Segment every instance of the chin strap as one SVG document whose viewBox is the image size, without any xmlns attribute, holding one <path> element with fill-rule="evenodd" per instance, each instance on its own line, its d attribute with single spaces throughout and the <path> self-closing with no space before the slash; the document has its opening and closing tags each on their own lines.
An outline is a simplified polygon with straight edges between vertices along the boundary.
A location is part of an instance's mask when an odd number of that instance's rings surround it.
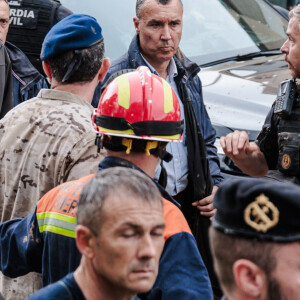
<svg viewBox="0 0 300 300">
<path fill-rule="evenodd" d="M 135 139 L 123 138 L 118 139 L 114 139 L 114 141 L 110 140 L 109 142 L 103 140 L 103 135 L 102 135 L 98 133 L 95 140 L 95 144 L 97 147 L 98 154 L 104 146 L 106 148 L 109 150 L 117 152 L 125 151 L 129 155 L 134 147 L 134 143 Z M 146 156 L 150 156 L 150 154 L 160 158 L 160 159 L 164 161 L 169 162 L 171 161 L 173 157 L 170 153 L 166 151 L 166 145 L 164 142 L 163 144 L 157 141 L 147 141 L 147 142 L 144 149 L 145 153 Z"/>
</svg>

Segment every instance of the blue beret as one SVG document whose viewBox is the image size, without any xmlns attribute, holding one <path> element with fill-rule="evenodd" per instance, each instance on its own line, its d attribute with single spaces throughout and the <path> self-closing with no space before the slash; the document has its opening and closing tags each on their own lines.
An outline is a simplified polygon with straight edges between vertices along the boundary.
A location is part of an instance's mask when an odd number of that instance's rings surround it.
<svg viewBox="0 0 300 300">
<path fill-rule="evenodd" d="M 96 19 L 90 16 L 81 14 L 73 14 L 63 19 L 51 28 L 44 40 L 42 49 L 41 54 L 41 59 L 42 61 L 69 51 L 78 49 L 87 48 L 103 40 L 102 30 Z"/>
<path fill-rule="evenodd" d="M 226 181 L 221 184 L 214 197 L 214 205 L 217 210 L 217 212 L 213 219 L 212 227 L 226 234 L 259 240 L 278 242 L 289 242 L 300 241 L 300 220 L 299 216 L 300 208 L 300 187 L 292 183 L 272 181 L 266 179 L 248 178 Z"/>
</svg>

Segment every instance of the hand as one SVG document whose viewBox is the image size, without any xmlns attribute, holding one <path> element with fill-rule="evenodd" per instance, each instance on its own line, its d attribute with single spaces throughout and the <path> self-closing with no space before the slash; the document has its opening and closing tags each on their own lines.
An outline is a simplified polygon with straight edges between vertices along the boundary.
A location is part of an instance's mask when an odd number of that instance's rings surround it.
<svg viewBox="0 0 300 300">
<path fill-rule="evenodd" d="M 244 131 L 235 131 L 229 134 L 225 137 L 220 137 L 220 143 L 226 156 L 232 159 L 239 169 L 245 173 L 251 176 L 264 176 L 268 170 L 268 166 L 264 155 L 261 151 L 258 145 L 254 142 L 249 142 L 248 134 Z"/>
<path fill-rule="evenodd" d="M 218 188 L 217 186 L 214 186 L 212 191 L 211 195 L 208 196 L 198 201 L 196 201 L 193 203 L 191 204 L 196 207 L 197 207 L 198 210 L 200 210 L 200 214 L 203 216 L 210 217 L 210 220 L 212 220 L 212 217 L 215 215 L 216 211 L 216 210 L 213 205 L 213 201 L 214 195 Z"/>
<path fill-rule="evenodd" d="M 221 137 L 220 139 L 220 143 L 226 156 L 233 159 L 243 159 L 247 158 L 250 153 L 251 155 L 251 152 L 255 151 L 257 147 L 257 145 L 253 143 L 250 143 L 249 140 L 248 134 L 244 131 L 233 131 L 235 132 L 229 134 L 225 137 Z"/>
</svg>

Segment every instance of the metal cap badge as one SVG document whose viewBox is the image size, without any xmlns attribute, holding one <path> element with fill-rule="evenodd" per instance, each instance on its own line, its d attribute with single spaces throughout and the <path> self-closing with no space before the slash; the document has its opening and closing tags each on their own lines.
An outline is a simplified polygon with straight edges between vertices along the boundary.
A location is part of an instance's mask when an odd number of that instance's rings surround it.
<svg viewBox="0 0 300 300">
<path fill-rule="evenodd" d="M 217 210 L 216 214 L 213 219 L 212 226 L 226 234 L 238 236 L 251 239 L 278 242 L 289 242 L 300 241 L 300 220 L 299 216 L 300 206 L 300 186 L 292 183 L 275 181 L 264 178 L 238 178 L 222 183 L 215 195 L 213 204 Z"/>
<path fill-rule="evenodd" d="M 246 208 L 244 212 L 244 219 L 247 224 L 254 229 L 259 232 L 267 232 L 271 228 L 277 225 L 279 220 L 279 211 L 275 205 L 263 194 L 259 195 L 255 201 L 249 204 Z"/>
</svg>

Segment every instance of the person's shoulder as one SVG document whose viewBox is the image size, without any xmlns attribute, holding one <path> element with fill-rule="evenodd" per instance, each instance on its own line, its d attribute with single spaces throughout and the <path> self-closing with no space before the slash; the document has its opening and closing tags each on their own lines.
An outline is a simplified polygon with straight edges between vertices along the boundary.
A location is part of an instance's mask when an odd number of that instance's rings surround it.
<svg viewBox="0 0 300 300">
<path fill-rule="evenodd" d="M 58 282 L 53 284 L 52 284 L 40 290 L 29 297 L 28 296 L 27 300 L 58 300 L 56 299 L 65 300 L 70 300 L 70 298 L 68 292 L 60 282 Z"/>
<path fill-rule="evenodd" d="M 64 6 L 62 5 L 58 7 L 56 17 L 57 22 L 58 22 L 68 16 L 72 14 L 73 14 L 73 12 Z"/>
<path fill-rule="evenodd" d="M 37 214 L 55 210 L 60 209 L 60 205 L 57 205 L 60 199 L 67 199 L 77 201 L 79 197 L 84 185 L 91 179 L 95 176 L 95 174 L 91 174 L 76 180 L 66 182 L 56 187 L 49 191 L 38 201 L 37 208 Z"/>
<path fill-rule="evenodd" d="M 116 72 L 125 68 L 129 68 L 129 64 L 128 60 L 129 58 L 128 53 L 126 53 L 121 56 L 113 61 L 112 62 L 109 71 L 110 74 L 114 74 L 112 73 Z"/>
<path fill-rule="evenodd" d="M 172 236 L 179 233 L 185 232 L 191 234 L 191 231 L 189 226 L 183 214 L 178 207 L 169 201 L 163 198 L 164 216 L 165 223 L 166 225 L 165 229 L 164 238 L 166 240 Z"/>
<path fill-rule="evenodd" d="M 26 87 L 30 87 L 34 86 L 38 81 L 42 87 L 48 87 L 46 80 L 32 64 L 24 52 L 16 46 L 10 42 L 6 41 L 5 46 L 6 49 L 11 62 L 11 67 L 15 75 L 14 75 L 18 81 L 22 81 L 22 89 L 24 89 L 24 84 Z"/>
<path fill-rule="evenodd" d="M 32 116 L 32 110 L 37 109 L 40 107 L 39 98 L 37 97 L 33 97 L 33 98 L 23 102 L 12 108 L 0 121 L 0 123 L 8 124 L 9 123 L 16 124 L 19 122 L 28 121 L 29 116 Z"/>
<path fill-rule="evenodd" d="M 73 282 L 75 282 L 73 275 L 73 273 L 70 273 L 61 280 L 55 283 L 51 284 L 35 293 L 31 296 L 26 299 L 29 300 L 58 300 L 56 299 L 63 300 L 68 300 L 73 299 L 72 296 L 74 291 L 73 290 L 75 289 L 77 299 L 84 299 L 82 294 L 77 284 L 74 285 Z M 78 295 L 78 292 L 81 293 L 81 295 Z M 70 281 L 71 285 L 69 283 Z"/>
</svg>

